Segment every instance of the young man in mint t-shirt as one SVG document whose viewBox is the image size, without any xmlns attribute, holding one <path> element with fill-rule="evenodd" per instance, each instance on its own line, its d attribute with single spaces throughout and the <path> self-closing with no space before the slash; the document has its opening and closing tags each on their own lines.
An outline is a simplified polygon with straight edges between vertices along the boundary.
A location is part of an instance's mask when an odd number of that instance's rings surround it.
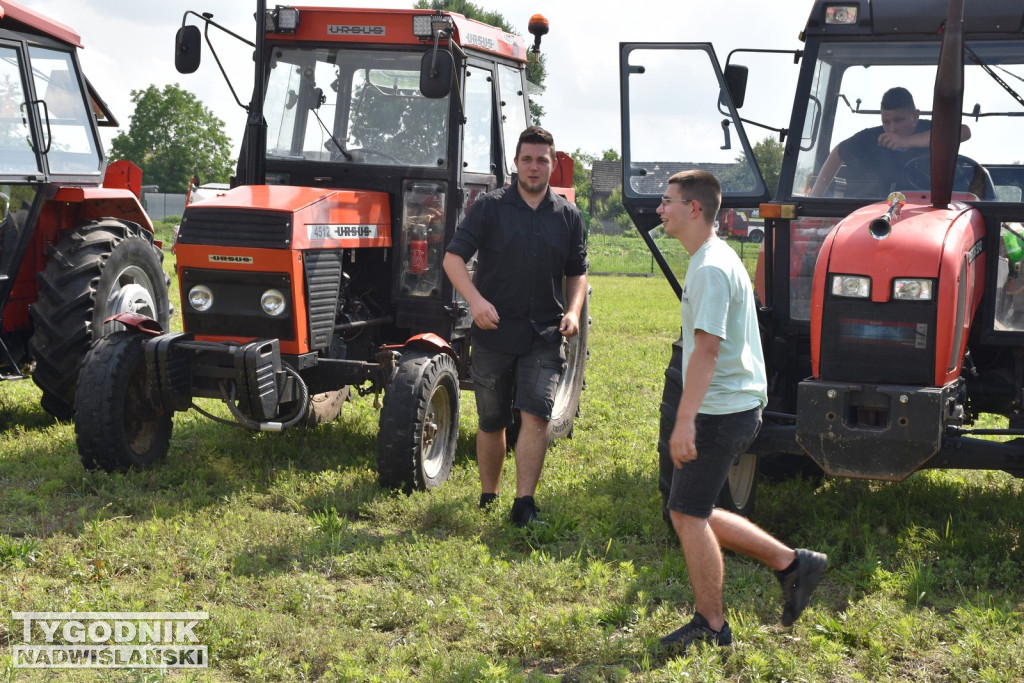
<svg viewBox="0 0 1024 683">
<path fill-rule="evenodd" d="M 783 625 L 791 625 L 804 609 L 828 562 L 824 554 L 788 547 L 745 518 L 713 506 L 736 458 L 746 452 L 761 426 L 761 412 L 767 402 L 765 369 L 750 279 L 738 255 L 714 233 L 714 219 L 721 205 L 721 187 L 716 177 L 704 171 L 684 171 L 671 177 L 658 209 L 666 234 L 679 240 L 691 257 L 683 285 L 681 308 L 683 390 L 668 445 L 674 467 L 668 504 L 671 521 L 681 543 L 694 595 L 696 613 L 690 622 L 660 640 L 663 648 L 678 650 L 699 639 L 723 646 L 732 645 L 732 634 L 724 616 L 722 547 L 751 557 L 775 569 L 784 596 Z"/>
</svg>

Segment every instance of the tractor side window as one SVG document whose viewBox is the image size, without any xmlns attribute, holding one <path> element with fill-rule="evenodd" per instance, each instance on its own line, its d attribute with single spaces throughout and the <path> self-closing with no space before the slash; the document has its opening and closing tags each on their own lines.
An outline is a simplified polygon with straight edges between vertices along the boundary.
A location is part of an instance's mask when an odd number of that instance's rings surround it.
<svg viewBox="0 0 1024 683">
<path fill-rule="evenodd" d="M 466 123 L 464 127 L 463 148 L 463 171 L 469 173 L 492 174 L 494 170 L 492 149 L 494 100 L 493 89 L 493 78 L 490 71 L 477 68 L 467 68 L 465 81 L 466 115 Z"/>
<path fill-rule="evenodd" d="M 32 47 L 29 51 L 36 91 L 46 105 L 40 111 L 40 115 L 48 119 L 51 140 L 48 155 L 49 172 L 59 174 L 90 174 L 99 173 L 101 169 L 101 160 L 85 98 L 70 54 L 42 48 Z"/>
<path fill-rule="evenodd" d="M 17 51 L 3 46 L 0 50 L 0 174 L 14 173 L 23 174 L 39 173 L 38 164 L 28 122 L 28 107 L 19 69 L 19 60 Z"/>
<path fill-rule="evenodd" d="M 519 136 L 527 126 L 527 110 L 528 104 L 525 95 L 523 80 L 523 73 L 518 69 L 505 65 L 499 65 L 498 69 L 501 100 L 501 122 L 504 140 L 504 151 L 505 171 L 510 174 L 515 170 L 514 165 L 515 149 Z"/>
</svg>

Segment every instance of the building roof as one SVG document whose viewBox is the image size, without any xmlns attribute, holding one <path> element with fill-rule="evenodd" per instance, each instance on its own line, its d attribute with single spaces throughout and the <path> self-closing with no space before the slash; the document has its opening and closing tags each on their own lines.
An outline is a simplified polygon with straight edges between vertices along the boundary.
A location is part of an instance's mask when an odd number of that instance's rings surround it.
<svg viewBox="0 0 1024 683">
<path fill-rule="evenodd" d="M 592 164 L 592 170 L 591 189 L 592 193 L 608 194 L 622 185 L 622 166 L 621 161 L 611 161 L 595 160 Z"/>
</svg>

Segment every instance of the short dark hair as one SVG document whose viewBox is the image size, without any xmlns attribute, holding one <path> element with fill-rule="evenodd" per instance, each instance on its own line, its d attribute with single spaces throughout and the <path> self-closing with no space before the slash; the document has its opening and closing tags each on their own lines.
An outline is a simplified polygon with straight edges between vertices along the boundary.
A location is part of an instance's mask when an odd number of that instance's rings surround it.
<svg viewBox="0 0 1024 683">
<path fill-rule="evenodd" d="M 685 198 L 697 200 L 705 214 L 705 219 L 712 224 L 721 206 L 721 185 L 717 178 L 709 172 L 701 170 L 688 170 L 679 172 L 669 178 L 668 183 L 678 185 L 680 191 Z"/>
<path fill-rule="evenodd" d="M 881 110 L 916 109 L 912 94 L 906 88 L 900 87 L 894 87 L 884 93 L 881 102 Z"/>
<path fill-rule="evenodd" d="M 515 158 L 518 158 L 522 144 L 526 143 L 545 144 L 550 146 L 550 153 L 552 161 L 555 161 L 556 153 L 553 137 L 548 131 L 538 126 L 530 126 L 522 132 L 517 143 Z"/>
</svg>

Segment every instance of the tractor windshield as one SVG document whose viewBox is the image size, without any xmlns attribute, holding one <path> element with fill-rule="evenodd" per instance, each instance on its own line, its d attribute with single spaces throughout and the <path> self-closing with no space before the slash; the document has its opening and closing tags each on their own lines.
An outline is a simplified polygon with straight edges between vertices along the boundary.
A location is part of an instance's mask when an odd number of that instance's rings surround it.
<svg viewBox="0 0 1024 683">
<path fill-rule="evenodd" d="M 301 159 L 311 161 L 443 168 L 447 165 L 449 99 L 428 99 L 419 91 L 421 53 L 369 50 L 276 47 L 273 51 L 264 111 L 268 126 L 267 158 Z"/>
<path fill-rule="evenodd" d="M 792 186 L 794 196 L 809 196 L 884 199 L 892 190 L 928 190 L 930 179 L 927 141 L 906 146 L 893 142 L 886 148 L 883 125 L 882 96 L 896 86 L 910 92 L 918 114 L 906 117 L 904 136 L 929 131 L 939 42 L 915 42 L 843 43 L 839 41 L 820 45 L 805 112 L 799 154 Z M 1024 137 L 1024 101 L 1018 93 L 1024 91 L 1024 58 L 1019 42 L 967 41 L 965 53 L 962 145 L 954 182 L 954 192 L 974 195 L 971 200 L 1021 202 L 1024 189 L 1024 167 L 1014 142 Z M 900 126 L 893 116 L 886 127 Z"/>
</svg>

